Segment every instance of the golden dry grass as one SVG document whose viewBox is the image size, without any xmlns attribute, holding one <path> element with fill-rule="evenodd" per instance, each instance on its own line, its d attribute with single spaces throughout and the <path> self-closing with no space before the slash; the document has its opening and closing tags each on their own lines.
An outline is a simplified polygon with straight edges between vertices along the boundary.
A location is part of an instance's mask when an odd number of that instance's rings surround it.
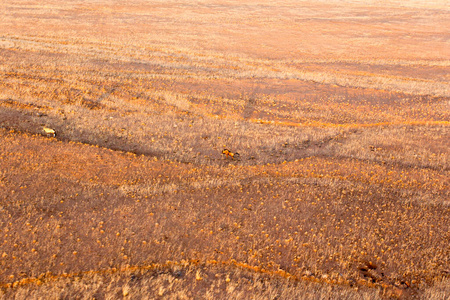
<svg viewBox="0 0 450 300">
<path fill-rule="evenodd" d="M 0 298 L 131 298 L 310 299 L 449 298 L 450 216 L 449 166 L 450 131 L 448 30 L 450 13 L 442 0 L 425 7 L 422 1 L 387 1 L 385 7 L 375 2 L 346 1 L 344 5 L 331 2 L 281 1 L 242 2 L 205 1 L 194 4 L 185 1 L 71 2 L 46 1 L 21 3 L 11 0 L 0 2 L 0 285 Z M 221 155 L 223 148 L 240 153 L 240 160 L 231 160 Z"/>
</svg>

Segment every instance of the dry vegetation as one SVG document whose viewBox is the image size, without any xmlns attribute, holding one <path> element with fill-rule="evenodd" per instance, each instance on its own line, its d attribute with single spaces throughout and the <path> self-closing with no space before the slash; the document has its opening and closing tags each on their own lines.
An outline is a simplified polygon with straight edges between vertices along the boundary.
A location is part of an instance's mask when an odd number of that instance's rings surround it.
<svg viewBox="0 0 450 300">
<path fill-rule="evenodd" d="M 70 298 L 95 299 L 129 298 L 208 299 L 450 299 L 450 122 L 449 44 L 450 12 L 444 0 L 425 5 L 425 1 L 373 1 L 233 1 L 102 1 L 2 1 L 0 5 L 0 299 Z M 221 155 L 223 148 L 240 153 L 240 159 L 232 160 Z"/>
</svg>

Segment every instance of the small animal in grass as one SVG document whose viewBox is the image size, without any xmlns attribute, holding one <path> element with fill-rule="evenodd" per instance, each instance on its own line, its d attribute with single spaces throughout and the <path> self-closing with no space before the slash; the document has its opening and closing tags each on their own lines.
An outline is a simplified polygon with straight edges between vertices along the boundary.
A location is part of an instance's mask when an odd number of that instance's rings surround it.
<svg viewBox="0 0 450 300">
<path fill-rule="evenodd" d="M 226 156 L 224 157 L 226 158 L 230 158 L 234 160 L 237 159 L 241 158 L 240 157 L 239 153 L 235 152 L 232 152 L 227 149 L 225 149 L 222 151 L 222 155 Z"/>
<path fill-rule="evenodd" d="M 56 134 L 55 130 L 47 127 L 43 127 L 43 131 L 47 137 L 55 137 L 56 135 Z"/>
</svg>

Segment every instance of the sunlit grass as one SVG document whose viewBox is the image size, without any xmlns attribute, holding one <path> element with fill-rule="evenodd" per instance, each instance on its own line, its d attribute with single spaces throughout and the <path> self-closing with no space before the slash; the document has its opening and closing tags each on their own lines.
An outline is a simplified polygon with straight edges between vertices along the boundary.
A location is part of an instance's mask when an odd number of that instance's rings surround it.
<svg viewBox="0 0 450 300">
<path fill-rule="evenodd" d="M 177 299 L 198 297 L 231 299 L 254 298 L 308 299 L 315 298 L 375 299 L 382 298 L 407 299 L 414 297 L 441 299 L 448 297 L 449 251 L 448 247 L 450 124 L 448 69 L 450 62 L 444 54 L 447 19 L 444 10 L 417 9 L 418 1 L 404 5 L 401 12 L 372 3 L 361 6 L 348 2 L 345 10 L 326 3 L 224 3 L 220 5 L 141 2 L 125 5 L 118 3 L 40 3 L 39 7 L 2 1 L 0 9 L 0 185 L 0 298 L 38 298 L 44 295 L 57 298 L 116 298 L 149 295 Z M 239 160 L 222 156 L 223 148 L 240 154 Z"/>
</svg>

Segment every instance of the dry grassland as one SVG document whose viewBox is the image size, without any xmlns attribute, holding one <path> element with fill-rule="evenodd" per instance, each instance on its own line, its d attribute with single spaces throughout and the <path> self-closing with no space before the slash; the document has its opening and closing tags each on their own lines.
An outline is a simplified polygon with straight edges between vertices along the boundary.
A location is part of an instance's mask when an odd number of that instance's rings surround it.
<svg viewBox="0 0 450 300">
<path fill-rule="evenodd" d="M 27 1 L 3 0 L 0 9 L 0 298 L 159 299 L 450 299 L 450 82 L 450 12 L 445 1 L 326 1 L 147 1 Z M 234 161 L 221 155 L 224 147 L 241 155 Z"/>
</svg>

